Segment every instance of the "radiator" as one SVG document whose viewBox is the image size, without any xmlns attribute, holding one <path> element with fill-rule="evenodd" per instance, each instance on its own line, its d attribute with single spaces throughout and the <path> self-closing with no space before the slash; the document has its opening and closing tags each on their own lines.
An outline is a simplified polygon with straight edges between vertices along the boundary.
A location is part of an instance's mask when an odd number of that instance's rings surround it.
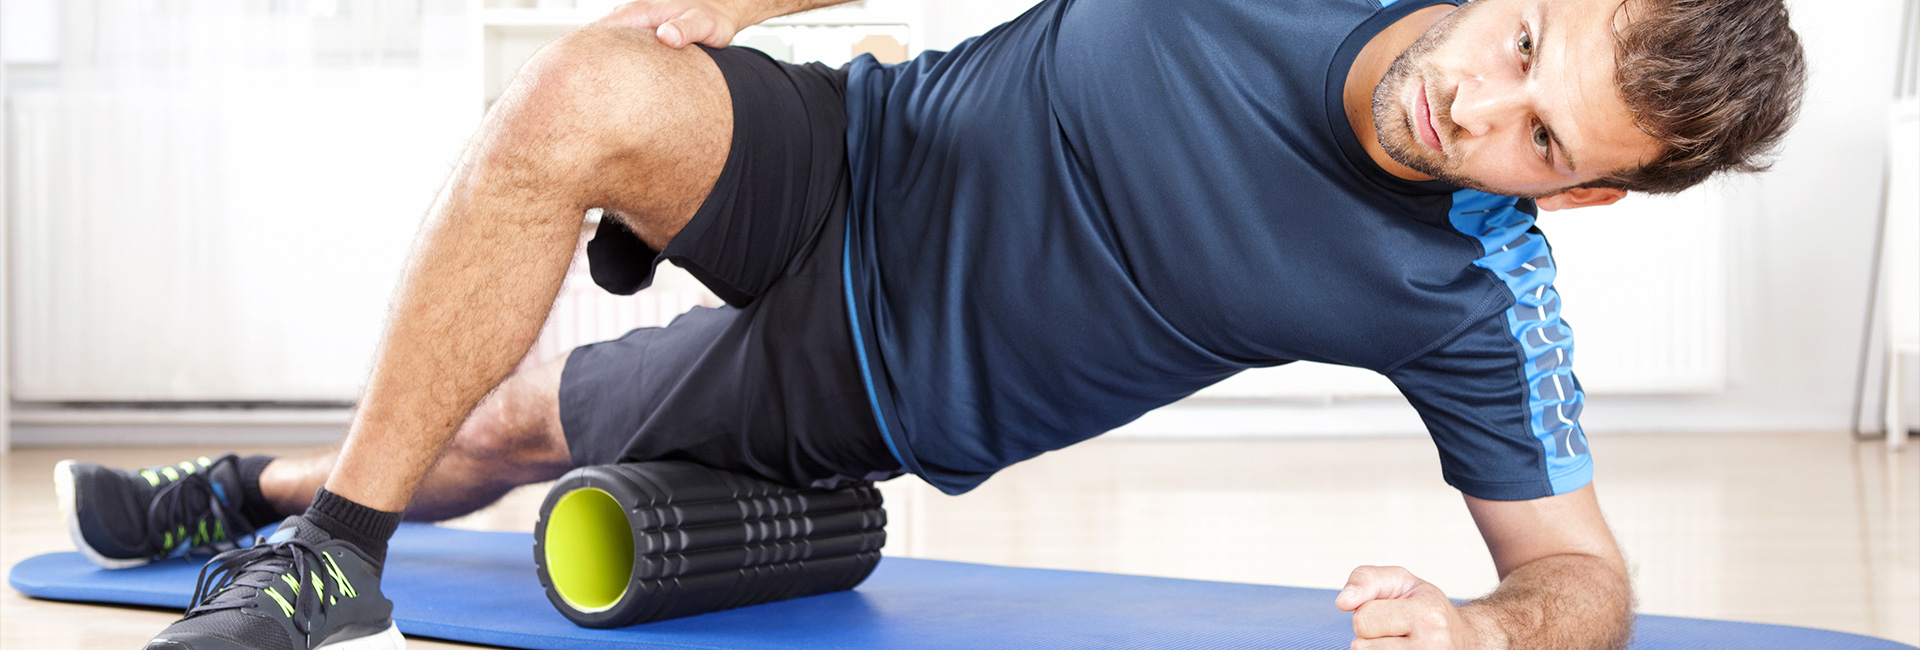
<svg viewBox="0 0 1920 650">
<path fill-rule="evenodd" d="M 83 86 L 13 93 L 8 122 L 10 184 L 13 395 L 18 400 L 50 402 L 348 402 L 358 397 L 393 289 L 416 226 L 474 124 L 447 117 L 472 114 L 461 78 L 436 83 L 419 71 L 310 71 L 281 82 L 270 69 L 210 91 L 183 81 L 89 93 Z"/>
<path fill-rule="evenodd" d="M 345 403 L 357 399 L 366 378 L 392 289 L 417 223 L 447 167 L 432 158 L 456 151 L 472 125 L 447 125 L 437 133 L 367 133 L 358 142 L 324 143 L 340 134 L 316 134 L 275 149 L 303 151 L 316 159 L 346 160 L 370 141 L 405 142 L 343 177 L 314 181 L 312 167 L 250 172 L 234 159 L 273 158 L 265 145 L 243 142 L 246 129 L 216 122 L 223 112 L 204 105 L 169 103 L 170 94 L 81 97 L 44 92 L 15 94 L 8 127 L 13 175 L 9 197 L 16 230 L 11 246 L 13 395 L 29 402 L 258 402 Z M 662 325 L 694 306 L 722 304 L 678 269 L 662 265 L 658 287 L 630 297 L 609 295 L 590 282 L 582 246 L 527 363 L 556 358 L 577 345 L 616 337 L 632 328 Z M 423 121 L 389 113 L 387 123 L 410 129 Z M 168 169 L 229 169 L 227 174 L 172 171 Z M 116 158 L 121 151 L 144 152 L 139 160 Z M 352 187 L 352 192 L 316 192 L 327 186 Z"/>
</svg>

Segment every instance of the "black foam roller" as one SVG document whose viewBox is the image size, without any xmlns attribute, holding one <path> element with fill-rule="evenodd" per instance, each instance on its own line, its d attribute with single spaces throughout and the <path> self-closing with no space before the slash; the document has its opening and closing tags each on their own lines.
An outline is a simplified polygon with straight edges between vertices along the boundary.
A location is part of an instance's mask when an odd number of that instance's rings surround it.
<svg viewBox="0 0 1920 650">
<path fill-rule="evenodd" d="M 877 565 L 885 538 L 885 516 L 879 491 L 871 483 L 858 483 L 835 490 L 795 489 L 756 478 L 678 460 L 581 467 L 562 476 L 543 502 L 535 535 L 535 561 L 549 600 L 565 616 L 578 625 L 595 628 L 618 627 L 850 589 L 862 582 Z M 594 526 L 609 539 L 549 539 L 550 535 L 582 535 Z M 555 522 L 555 507 L 572 494 L 588 505 L 563 507 L 559 517 L 576 520 Z M 624 553 L 622 534 L 631 534 L 631 562 L 609 556 Z M 627 583 L 613 595 L 622 572 Z M 625 530 L 612 521 L 616 508 Z M 556 572 L 549 562 L 566 565 Z"/>
</svg>

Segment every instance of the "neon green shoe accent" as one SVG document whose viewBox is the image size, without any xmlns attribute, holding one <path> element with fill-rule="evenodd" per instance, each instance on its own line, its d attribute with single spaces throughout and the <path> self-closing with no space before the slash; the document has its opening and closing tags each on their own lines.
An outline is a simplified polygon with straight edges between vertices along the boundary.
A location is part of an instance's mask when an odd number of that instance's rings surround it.
<svg viewBox="0 0 1920 650">
<path fill-rule="evenodd" d="M 324 596 L 324 588 L 317 573 L 310 572 L 310 579 L 317 595 Z"/>
<path fill-rule="evenodd" d="M 330 555 L 322 554 L 322 557 L 327 566 L 329 572 L 337 582 L 340 592 L 349 597 L 356 597 L 357 595 L 353 587 L 342 571 L 337 565 Z"/>
<path fill-rule="evenodd" d="M 295 595 L 298 595 L 301 585 L 296 579 L 289 575 L 282 574 L 279 577 L 291 587 L 292 591 Z"/>
<path fill-rule="evenodd" d="M 196 472 L 198 468 L 193 463 L 186 461 L 181 461 L 178 465 L 185 473 L 192 474 Z"/>
<path fill-rule="evenodd" d="M 170 550 L 174 547 L 173 540 L 173 533 L 170 531 L 164 533 L 162 548 L 165 549 Z"/>
<path fill-rule="evenodd" d="M 627 592 L 634 567 L 634 543 L 631 526 L 621 505 L 613 496 L 598 488 L 581 488 L 563 495 L 555 504 L 545 524 L 544 548 L 545 562 L 556 591 L 568 605 L 584 613 L 605 612 L 618 603 Z"/>
<path fill-rule="evenodd" d="M 218 540 L 223 540 L 228 539 L 221 522 L 215 520 L 214 527 L 214 537 Z"/>
<path fill-rule="evenodd" d="M 202 456 L 197 458 L 195 462 L 199 463 L 199 466 L 203 468 L 210 467 L 212 461 L 208 457 Z"/>
<path fill-rule="evenodd" d="M 210 540 L 207 529 L 205 520 L 198 522 L 198 536 L 195 541 L 196 545 L 204 543 Z"/>
<path fill-rule="evenodd" d="M 151 470 L 142 469 L 139 474 L 148 481 L 151 486 L 158 487 L 161 482 L 160 478 L 156 473 Z"/>
<path fill-rule="evenodd" d="M 159 468 L 159 472 L 169 481 L 174 481 L 179 480 L 180 476 L 174 469 L 172 466 L 164 466 Z"/>
<path fill-rule="evenodd" d="M 269 587 L 262 590 L 265 593 L 273 598 L 280 605 L 281 609 L 286 616 L 291 618 L 294 612 L 292 604 L 285 598 Z"/>
</svg>

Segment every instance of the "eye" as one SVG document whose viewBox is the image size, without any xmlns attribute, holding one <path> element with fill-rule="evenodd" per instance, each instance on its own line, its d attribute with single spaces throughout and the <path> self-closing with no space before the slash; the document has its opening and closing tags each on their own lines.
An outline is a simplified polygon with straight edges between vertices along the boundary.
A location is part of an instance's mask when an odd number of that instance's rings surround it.
<svg viewBox="0 0 1920 650">
<path fill-rule="evenodd" d="M 1534 52 L 1534 47 L 1533 38 L 1528 28 L 1523 25 L 1520 34 L 1516 43 L 1516 50 L 1520 56 L 1522 63 L 1522 68 L 1525 69 L 1530 62 Z"/>
<path fill-rule="evenodd" d="M 1532 143 L 1543 156 L 1550 159 L 1552 137 L 1549 131 L 1540 123 L 1535 121 L 1532 126 Z"/>
</svg>

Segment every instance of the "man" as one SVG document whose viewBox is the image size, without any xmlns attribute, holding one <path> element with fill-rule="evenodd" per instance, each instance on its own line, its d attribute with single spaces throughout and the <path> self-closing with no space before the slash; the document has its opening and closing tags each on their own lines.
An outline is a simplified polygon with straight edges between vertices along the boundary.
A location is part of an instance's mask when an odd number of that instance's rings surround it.
<svg viewBox="0 0 1920 650">
<path fill-rule="evenodd" d="M 1372 368 L 1393 379 L 1421 413 L 1441 450 L 1445 479 L 1463 492 L 1503 580 L 1496 592 L 1463 607 L 1401 568 L 1359 567 L 1335 604 L 1354 613 L 1355 648 L 1599 648 L 1624 646 L 1631 620 L 1628 573 L 1594 499 L 1568 328 L 1559 319 L 1551 256 L 1532 213 L 1615 202 L 1630 190 L 1677 192 L 1724 170 L 1757 171 L 1792 119 L 1805 73 L 1780 0 L 1397 0 L 1048 1 L 981 37 L 891 68 L 863 58 L 840 70 L 778 64 L 750 50 L 721 48 L 740 27 L 830 1 L 662 0 L 632 4 L 540 51 L 494 107 L 435 204 L 402 284 L 369 388 L 340 452 L 310 459 L 206 459 L 134 473 L 66 462 L 56 471 L 80 548 L 106 565 L 125 565 L 208 545 L 293 512 L 274 539 L 222 556 L 204 598 L 149 648 L 383 647 L 400 642 L 377 586 L 387 540 L 402 514 L 440 519 L 485 505 L 513 486 L 554 477 L 570 466 L 674 456 L 804 486 L 913 473 L 950 494 L 966 491 L 1009 464 L 1097 435 L 1246 368 L 1306 359 Z M 590 253 L 596 281 L 615 292 L 640 289 L 661 257 L 687 268 L 728 302 L 506 378 L 533 340 L 560 283 L 583 211 L 607 209 Z"/>
</svg>

